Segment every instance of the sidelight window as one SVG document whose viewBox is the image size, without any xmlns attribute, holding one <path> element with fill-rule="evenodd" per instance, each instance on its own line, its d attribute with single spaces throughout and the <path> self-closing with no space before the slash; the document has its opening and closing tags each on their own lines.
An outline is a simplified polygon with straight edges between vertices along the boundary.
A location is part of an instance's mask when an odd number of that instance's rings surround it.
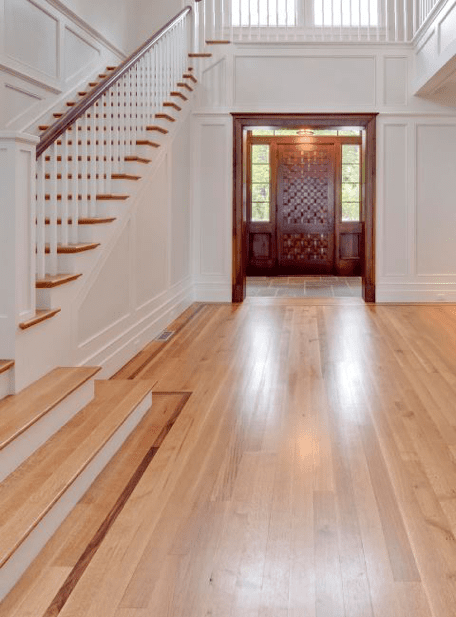
<svg viewBox="0 0 456 617">
<path fill-rule="evenodd" d="M 251 171 L 251 202 L 252 206 L 251 218 L 252 222 L 270 222 L 270 149 L 269 145 L 264 145 L 252 145 L 251 156 L 252 160 Z"/>
<path fill-rule="evenodd" d="M 341 187 L 342 199 L 342 221 L 360 221 L 361 188 L 360 177 L 360 145 L 348 145 L 344 144 L 342 147 L 342 183 Z"/>
</svg>

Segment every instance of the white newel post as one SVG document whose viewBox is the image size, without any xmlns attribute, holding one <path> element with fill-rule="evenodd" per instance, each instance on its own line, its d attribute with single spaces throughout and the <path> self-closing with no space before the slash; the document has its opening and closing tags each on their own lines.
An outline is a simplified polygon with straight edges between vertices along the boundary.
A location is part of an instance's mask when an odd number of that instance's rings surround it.
<svg viewBox="0 0 456 617">
<path fill-rule="evenodd" d="M 39 141 L 39 137 L 15 132 L 0 131 L 0 359 L 15 359 L 16 337 L 19 323 L 35 315 L 35 268 L 36 258 L 35 254 L 36 218 L 36 145 Z"/>
</svg>

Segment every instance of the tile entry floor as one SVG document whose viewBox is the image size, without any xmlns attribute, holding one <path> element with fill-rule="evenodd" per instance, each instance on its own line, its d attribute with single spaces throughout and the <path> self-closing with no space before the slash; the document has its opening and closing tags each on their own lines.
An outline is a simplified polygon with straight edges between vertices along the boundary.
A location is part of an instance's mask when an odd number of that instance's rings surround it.
<svg viewBox="0 0 456 617">
<path fill-rule="evenodd" d="M 362 297 L 361 277 L 312 276 L 286 276 L 284 277 L 247 277 L 247 297 L 290 297 L 315 298 L 324 297 Z"/>
</svg>

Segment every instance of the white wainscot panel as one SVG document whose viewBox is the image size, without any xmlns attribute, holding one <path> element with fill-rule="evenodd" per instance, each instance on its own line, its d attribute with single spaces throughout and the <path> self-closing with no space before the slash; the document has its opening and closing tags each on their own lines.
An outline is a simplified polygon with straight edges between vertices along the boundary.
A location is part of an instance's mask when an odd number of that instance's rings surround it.
<svg viewBox="0 0 456 617">
<path fill-rule="evenodd" d="M 172 172 L 171 212 L 172 216 L 171 225 L 171 260 L 170 269 L 172 286 L 187 277 L 190 273 L 190 164 L 191 157 L 190 146 L 190 124 L 188 120 L 180 131 L 173 143 L 172 150 Z"/>
<path fill-rule="evenodd" d="M 454 2 L 452 6 L 446 14 L 442 20 L 439 25 L 439 53 L 441 53 L 447 49 L 450 45 L 456 42 L 456 2 Z"/>
<path fill-rule="evenodd" d="M 136 302 L 138 308 L 165 289 L 167 284 L 168 242 L 168 229 L 169 205 L 168 164 L 167 158 L 165 158 L 155 174 L 146 191 L 142 191 L 136 212 L 135 227 L 135 246 Z"/>
<path fill-rule="evenodd" d="M 311 107 L 329 108 L 376 105 L 376 61 L 374 57 L 337 56 L 311 57 L 289 56 L 264 56 L 262 57 L 237 57 L 235 64 L 235 106 L 241 106 L 263 108 L 294 108 L 298 106 L 304 109 Z"/>
<path fill-rule="evenodd" d="M 456 153 L 456 125 L 418 125 L 417 130 L 417 270 L 419 275 L 447 275 L 456 274 L 456 175 L 455 171 Z"/>
<path fill-rule="evenodd" d="M 128 223 L 97 275 L 79 309 L 77 318 L 78 324 L 78 342 L 81 346 L 129 314 L 130 298 L 130 275 L 129 271 L 130 257 L 130 226 Z"/>
<path fill-rule="evenodd" d="M 407 125 L 384 125 L 383 140 L 383 176 L 382 180 L 383 196 L 383 204 L 378 204 L 382 209 L 382 220 L 383 218 L 381 245 L 379 249 L 382 253 L 382 276 L 399 276 L 407 274 L 408 252 L 407 224 L 408 208 L 407 173 Z"/>
<path fill-rule="evenodd" d="M 200 96 L 200 105 L 203 107 L 219 107 L 224 105 L 226 100 L 225 82 L 226 60 L 223 58 L 216 64 L 210 67 L 203 72 L 201 93 Z"/>
<path fill-rule="evenodd" d="M 66 26 L 64 34 L 64 77 L 65 81 L 69 81 L 75 77 L 82 70 L 90 64 L 98 59 L 100 55 L 100 51 L 89 42 L 71 29 Z"/>
<path fill-rule="evenodd" d="M 403 105 L 407 105 L 407 92 L 408 76 L 407 71 L 408 61 L 406 57 L 385 57 L 384 62 L 384 104 L 388 106 Z"/>
<path fill-rule="evenodd" d="M 416 76 L 427 75 L 430 70 L 432 70 L 437 54 L 437 39 L 434 27 L 430 32 L 426 34 L 423 40 L 419 43 L 416 55 Z"/>
<path fill-rule="evenodd" d="M 200 204 L 200 222 L 201 255 L 200 272 L 204 275 L 215 275 L 226 274 L 226 249 L 227 241 L 230 231 L 227 227 L 227 217 L 226 208 L 231 206 L 227 202 L 229 176 L 227 174 L 227 126 L 219 124 L 205 124 L 201 127 L 199 179 L 201 184 L 199 188 Z"/>
<path fill-rule="evenodd" d="M 43 99 L 36 94 L 28 91 L 24 88 L 5 82 L 3 85 L 3 95 L 4 107 L 1 120 L 0 121 L 4 127 L 9 127 L 21 116 L 28 110 Z"/>
<path fill-rule="evenodd" d="M 58 78 L 58 21 L 50 14 L 29 0 L 5 0 L 6 44 L 6 52 L 9 57 L 41 73 L 53 78 Z"/>
</svg>

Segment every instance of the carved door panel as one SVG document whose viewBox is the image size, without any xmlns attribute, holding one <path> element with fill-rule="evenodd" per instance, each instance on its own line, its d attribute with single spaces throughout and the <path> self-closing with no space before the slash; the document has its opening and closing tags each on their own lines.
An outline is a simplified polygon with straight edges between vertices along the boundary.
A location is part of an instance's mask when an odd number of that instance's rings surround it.
<svg viewBox="0 0 456 617">
<path fill-rule="evenodd" d="M 335 171 L 335 145 L 309 144 L 279 144 L 277 154 L 277 261 L 279 268 L 302 273 L 331 273 L 334 265 L 335 209 L 334 181 Z"/>
</svg>

